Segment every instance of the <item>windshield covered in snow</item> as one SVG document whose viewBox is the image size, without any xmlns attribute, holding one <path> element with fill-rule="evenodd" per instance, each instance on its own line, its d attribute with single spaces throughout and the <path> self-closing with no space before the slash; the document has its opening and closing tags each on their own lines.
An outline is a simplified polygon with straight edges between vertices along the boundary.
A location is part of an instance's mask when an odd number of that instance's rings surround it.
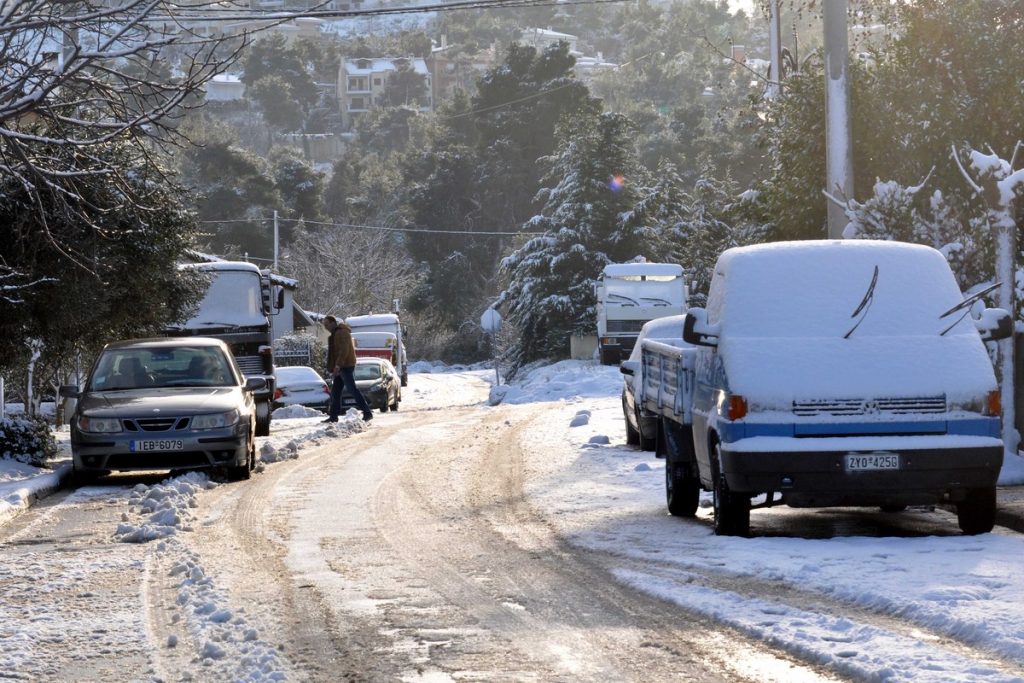
<svg viewBox="0 0 1024 683">
<path fill-rule="evenodd" d="M 939 320 L 941 314 L 964 299 L 942 254 L 928 248 L 879 242 L 853 241 L 760 246 L 726 253 L 720 261 L 708 305 L 711 322 L 722 321 L 723 332 L 731 336 L 758 337 L 866 337 L 937 335 L 952 322 Z M 946 335 L 975 334 L 971 321 L 965 319 L 952 328 Z"/>
</svg>

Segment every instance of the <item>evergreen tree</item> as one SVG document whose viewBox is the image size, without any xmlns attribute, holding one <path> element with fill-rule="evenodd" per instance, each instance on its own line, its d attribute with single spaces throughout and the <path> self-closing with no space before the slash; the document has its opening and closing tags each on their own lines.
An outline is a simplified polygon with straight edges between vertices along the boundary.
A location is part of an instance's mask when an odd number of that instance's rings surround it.
<svg viewBox="0 0 1024 683">
<path fill-rule="evenodd" d="M 539 185 L 541 170 L 537 160 L 552 153 L 556 147 L 555 128 L 563 116 L 598 112 L 599 102 L 591 98 L 585 85 L 573 77 L 575 59 L 569 54 L 568 43 L 559 43 L 539 53 L 534 48 L 515 44 L 510 46 L 504 63 L 488 71 L 478 82 L 478 91 L 472 101 L 478 133 L 479 171 L 483 220 L 495 230 L 513 231 L 535 213 L 533 200 Z"/>
<path fill-rule="evenodd" d="M 501 297 L 511 320 L 521 335 L 512 353 L 514 368 L 536 359 L 566 357 L 572 334 L 591 334 L 596 325 L 593 284 L 606 264 L 631 259 L 644 246 L 636 226 L 623 220 L 638 199 L 634 184 L 640 172 L 631 143 L 630 123 L 624 116 L 609 113 L 596 116 L 579 115 L 567 121 L 560 131 L 563 142 L 557 155 L 549 159 L 550 167 L 547 179 L 553 186 L 540 192 L 538 198 L 544 202 L 543 212 L 526 223 L 524 231 L 541 232 L 502 262 L 510 283 Z"/>
</svg>

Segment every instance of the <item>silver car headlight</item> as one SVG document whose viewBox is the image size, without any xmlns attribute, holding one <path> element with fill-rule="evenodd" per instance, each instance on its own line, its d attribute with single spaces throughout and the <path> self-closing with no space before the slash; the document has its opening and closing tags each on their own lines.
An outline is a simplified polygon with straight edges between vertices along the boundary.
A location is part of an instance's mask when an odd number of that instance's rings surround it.
<svg viewBox="0 0 1024 683">
<path fill-rule="evenodd" d="M 194 416 L 192 419 L 192 428 L 201 430 L 204 429 L 214 429 L 228 427 L 234 425 L 239 419 L 239 414 L 238 410 L 232 410 L 227 412 Z"/>
<path fill-rule="evenodd" d="M 119 418 L 99 418 L 82 415 L 78 419 L 78 427 L 82 432 L 91 433 L 118 433 L 123 431 Z"/>
</svg>

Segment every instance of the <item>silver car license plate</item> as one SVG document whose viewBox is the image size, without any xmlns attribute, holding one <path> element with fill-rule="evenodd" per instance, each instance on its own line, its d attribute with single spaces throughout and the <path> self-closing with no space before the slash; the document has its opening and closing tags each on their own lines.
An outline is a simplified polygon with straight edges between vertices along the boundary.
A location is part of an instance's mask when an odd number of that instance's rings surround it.
<svg viewBox="0 0 1024 683">
<path fill-rule="evenodd" d="M 130 441 L 130 452 L 170 451 L 175 450 L 183 450 L 184 446 L 182 439 L 162 439 L 160 440 L 146 440 Z"/>
<path fill-rule="evenodd" d="M 888 470 L 899 470 L 901 465 L 898 453 L 885 452 L 881 452 L 859 453 L 849 453 L 845 455 L 845 467 L 846 471 L 865 471 Z"/>
</svg>

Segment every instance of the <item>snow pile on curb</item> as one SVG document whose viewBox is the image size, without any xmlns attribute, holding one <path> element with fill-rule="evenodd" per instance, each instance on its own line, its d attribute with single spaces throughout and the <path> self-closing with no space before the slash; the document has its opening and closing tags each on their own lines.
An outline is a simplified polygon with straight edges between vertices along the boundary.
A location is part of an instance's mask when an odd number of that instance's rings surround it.
<svg viewBox="0 0 1024 683">
<path fill-rule="evenodd" d="M 177 588 L 177 604 L 184 618 L 184 625 L 199 648 L 198 657 L 203 669 L 196 679 L 258 682 L 287 680 L 289 664 L 272 644 L 259 640 L 258 631 L 247 623 L 243 608 L 233 611 L 225 606 L 227 599 L 207 575 L 197 555 L 178 546 L 161 543 L 160 551 L 174 550 L 181 553 L 182 559 L 174 563 L 168 574 L 174 579 L 180 578 Z M 165 644 L 169 648 L 179 647 L 179 637 L 172 633 Z"/>
<path fill-rule="evenodd" d="M 115 533 L 115 540 L 131 543 L 143 543 L 174 535 L 183 530 L 189 532 L 194 517 L 190 509 L 197 507 L 196 495 L 199 491 L 217 487 L 217 483 L 211 482 L 207 474 L 198 472 L 190 472 L 152 486 L 137 484 L 131 494 L 129 512 L 122 514 L 122 521 Z M 138 525 L 129 522 L 132 513 L 149 516 Z"/>
<path fill-rule="evenodd" d="M 273 419 L 292 419 L 318 417 L 323 418 L 325 414 L 319 410 L 300 405 L 291 405 L 276 409 L 272 413 Z"/>
<path fill-rule="evenodd" d="M 488 401 L 491 406 L 501 403 L 518 404 L 546 401 L 568 400 L 608 396 L 610 388 L 614 392 L 617 385 L 622 385 L 618 366 L 604 366 L 592 361 L 565 360 L 551 365 L 532 364 L 521 369 L 512 384 L 504 384 L 492 387 Z"/>
<path fill-rule="evenodd" d="M 321 439 L 345 436 L 364 431 L 367 427 L 355 409 L 351 409 L 335 423 L 323 423 L 324 414 L 314 410 L 312 416 L 297 416 L 295 420 L 295 429 L 279 430 L 270 437 L 259 440 L 257 471 L 262 471 L 264 465 L 298 458 L 300 449 L 308 443 L 319 446 Z M 275 418 L 280 411 L 290 410 L 290 408 L 284 408 L 274 412 Z M 311 421 L 314 426 L 310 429 Z"/>
</svg>

